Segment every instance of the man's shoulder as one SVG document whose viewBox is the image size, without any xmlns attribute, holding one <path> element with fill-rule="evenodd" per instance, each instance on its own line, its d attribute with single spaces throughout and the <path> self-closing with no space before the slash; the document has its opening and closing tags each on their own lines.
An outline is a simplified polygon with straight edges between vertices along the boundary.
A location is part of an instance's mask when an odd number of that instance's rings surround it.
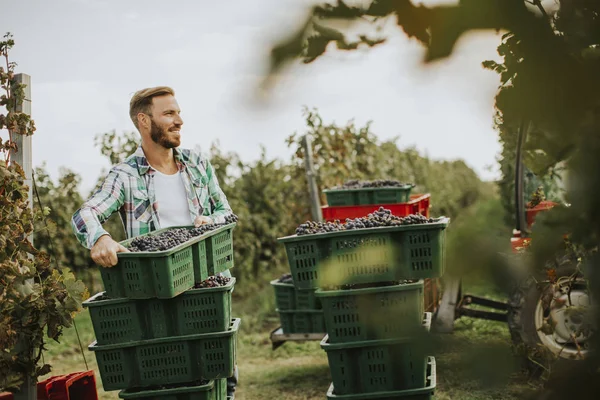
<svg viewBox="0 0 600 400">
<path fill-rule="evenodd" d="M 178 148 L 182 158 L 185 162 L 194 166 L 200 166 L 206 168 L 207 163 L 209 159 L 207 154 L 203 153 L 198 146 L 196 148 L 192 149 Z"/>
<path fill-rule="evenodd" d="M 134 153 L 129 156 L 121 162 L 113 166 L 110 171 L 118 175 L 137 176 L 139 175 L 138 166 L 139 161 L 138 156 Z"/>
</svg>

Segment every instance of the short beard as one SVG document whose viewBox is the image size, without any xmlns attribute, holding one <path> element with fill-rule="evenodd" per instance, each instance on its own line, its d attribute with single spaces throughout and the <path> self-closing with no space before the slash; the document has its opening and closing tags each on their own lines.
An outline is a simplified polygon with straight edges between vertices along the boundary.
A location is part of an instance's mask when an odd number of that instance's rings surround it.
<svg viewBox="0 0 600 400">
<path fill-rule="evenodd" d="M 151 118 L 151 126 L 150 137 L 155 143 L 160 145 L 168 149 L 175 148 L 179 146 L 179 141 L 176 142 L 168 137 L 165 129 L 160 128 Z"/>
</svg>

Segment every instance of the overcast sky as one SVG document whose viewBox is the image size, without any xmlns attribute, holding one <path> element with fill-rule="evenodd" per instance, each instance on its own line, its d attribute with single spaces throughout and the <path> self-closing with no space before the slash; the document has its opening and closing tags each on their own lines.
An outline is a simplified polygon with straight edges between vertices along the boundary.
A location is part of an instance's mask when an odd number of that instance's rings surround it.
<svg viewBox="0 0 600 400">
<path fill-rule="evenodd" d="M 480 67 L 483 60 L 497 59 L 496 48 L 500 40 L 500 33 L 473 33 L 462 39 L 451 59 L 423 68 L 420 62 L 425 49 L 397 31 L 384 46 L 357 52 L 328 51 L 327 55 L 312 64 L 290 68 L 272 93 L 267 104 L 259 107 L 253 95 L 257 82 L 264 73 L 270 46 L 305 19 L 307 0 L 263 0 L 241 1 L 172 0 L 168 2 L 149 0 L 10 0 L 9 5 L 2 4 L 1 30 L 13 32 L 16 43 L 11 58 L 19 64 L 18 71 L 32 75 L 33 116 L 38 129 L 33 139 L 34 167 L 46 162 L 52 177 L 56 178 L 61 165 L 82 174 L 84 194 L 92 188 L 101 170 L 110 166 L 93 144 L 95 134 L 115 129 L 120 132 L 134 129 L 128 115 L 129 100 L 136 89 L 165 84 L 174 88 L 183 114 L 182 146 L 207 148 L 218 139 L 223 150 L 236 152 L 246 161 L 257 160 L 263 143 L 269 157 L 288 158 L 291 153 L 283 141 L 291 133 L 304 131 L 301 106 L 317 107 L 325 120 L 342 124 L 353 118 L 360 125 L 372 119 L 374 131 L 382 140 L 400 135 L 399 147 L 414 146 L 434 159 L 464 159 L 484 180 L 498 177 L 495 159 L 499 151 L 497 135 L 493 128 L 494 97 L 499 80 L 495 74 Z"/>
</svg>

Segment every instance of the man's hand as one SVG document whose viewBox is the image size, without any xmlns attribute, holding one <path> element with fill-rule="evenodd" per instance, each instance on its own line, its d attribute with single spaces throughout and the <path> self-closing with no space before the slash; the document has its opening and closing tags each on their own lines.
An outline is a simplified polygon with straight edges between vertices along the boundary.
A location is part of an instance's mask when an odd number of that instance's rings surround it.
<svg viewBox="0 0 600 400">
<path fill-rule="evenodd" d="M 115 266 L 118 262 L 117 253 L 122 252 L 128 252 L 130 251 L 107 235 L 103 235 L 95 243 L 91 250 L 91 257 L 95 263 L 107 268 Z"/>
<path fill-rule="evenodd" d="M 213 221 L 210 217 L 204 216 L 197 216 L 194 222 L 195 227 L 199 227 L 201 225 L 205 224 L 209 224 L 213 223 Z"/>
</svg>

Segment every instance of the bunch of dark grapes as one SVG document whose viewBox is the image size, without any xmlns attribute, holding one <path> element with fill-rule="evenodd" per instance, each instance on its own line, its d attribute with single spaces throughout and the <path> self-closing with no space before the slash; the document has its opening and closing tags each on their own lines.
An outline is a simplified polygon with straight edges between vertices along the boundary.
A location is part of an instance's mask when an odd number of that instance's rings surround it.
<svg viewBox="0 0 600 400">
<path fill-rule="evenodd" d="M 296 228 L 296 235 L 303 235 L 319 233 L 334 232 L 344 230 L 344 226 L 337 220 L 334 222 L 321 222 L 307 221 Z"/>
<path fill-rule="evenodd" d="M 221 224 L 216 224 L 212 223 L 214 224 L 206 224 L 190 229 L 190 233 L 192 237 L 195 237 L 203 235 L 203 234 L 216 229 L 222 226 Z"/>
<path fill-rule="evenodd" d="M 231 278 L 226 277 L 219 275 L 215 276 L 211 276 L 205 280 L 201 282 L 194 285 L 194 288 L 211 288 L 216 287 L 225 286 L 230 282 Z"/>
<path fill-rule="evenodd" d="M 157 235 L 142 236 L 134 238 L 129 247 L 130 252 L 141 252 L 139 251 L 147 252 L 164 251 L 177 246 L 190 240 L 192 237 L 189 230 L 185 228 L 177 228 L 168 230 Z"/>
<path fill-rule="evenodd" d="M 225 218 L 225 223 L 227 224 L 234 223 L 238 222 L 238 216 L 232 213 L 230 214 L 228 214 Z"/>
<path fill-rule="evenodd" d="M 237 222 L 239 217 L 232 213 L 225 217 L 225 224 L 205 224 L 195 228 L 190 229 L 184 228 L 176 228 L 168 230 L 157 235 L 138 237 L 133 239 L 128 249 L 132 252 L 147 252 L 164 251 L 177 246 L 188 241 L 193 238 L 223 226 L 230 223 Z"/>
<path fill-rule="evenodd" d="M 377 180 L 364 182 L 362 186 L 364 188 L 372 188 L 395 187 L 400 187 L 408 185 L 413 185 L 409 183 L 403 183 L 399 181 L 395 180 L 389 180 L 379 179 Z"/>
<path fill-rule="evenodd" d="M 347 218 L 344 224 L 340 224 L 338 220 L 334 222 L 318 222 L 308 221 L 298 226 L 296 230 L 297 235 L 302 235 L 332 232 L 347 230 L 363 229 L 381 227 L 391 227 L 403 225 L 412 225 L 438 222 L 440 219 L 428 218 L 420 214 L 414 214 L 403 217 L 393 215 L 390 210 L 381 207 L 377 210 L 364 217 L 353 219 Z"/>
<path fill-rule="evenodd" d="M 381 179 L 370 181 L 360 181 L 355 179 L 353 180 L 349 180 L 334 189 L 350 189 L 373 188 L 398 187 L 400 187 L 413 184 L 403 183 L 396 180 Z"/>
<path fill-rule="evenodd" d="M 281 283 L 286 283 L 293 284 L 293 278 L 291 274 L 287 273 L 288 274 L 284 274 L 279 278 L 278 282 Z"/>
<path fill-rule="evenodd" d="M 201 225 L 190 230 L 190 234 L 194 237 L 200 236 L 203 234 L 216 229 L 224 225 L 236 222 L 238 221 L 238 216 L 232 213 L 225 217 L 225 223 L 223 224 L 214 223 Z"/>
</svg>

